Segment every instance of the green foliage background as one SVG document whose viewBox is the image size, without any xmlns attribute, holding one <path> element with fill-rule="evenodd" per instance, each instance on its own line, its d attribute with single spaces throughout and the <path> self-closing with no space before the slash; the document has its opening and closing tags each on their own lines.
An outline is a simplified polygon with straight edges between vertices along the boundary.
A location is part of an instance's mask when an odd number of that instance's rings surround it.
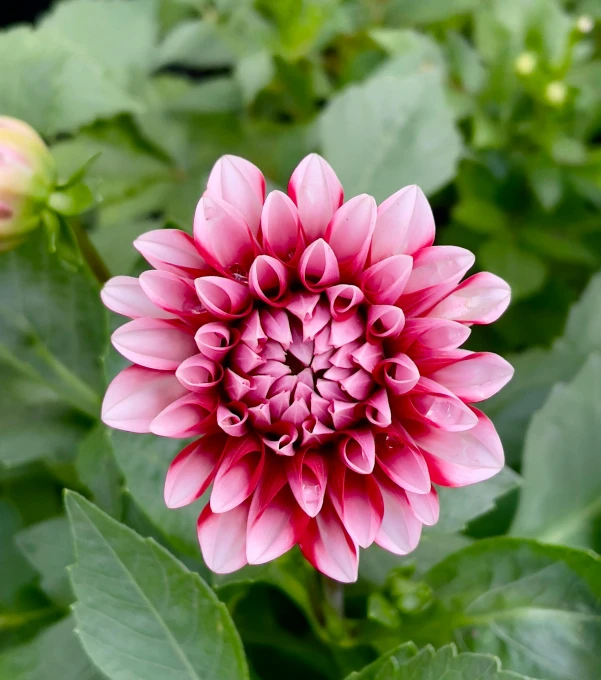
<svg viewBox="0 0 601 680">
<path fill-rule="evenodd" d="M 501 352 L 517 367 L 514 381 L 485 407 L 501 433 L 510 467 L 485 484 L 441 492 L 441 523 L 426 532 L 417 552 L 403 559 L 373 548 L 362 553 L 359 583 L 346 588 L 343 620 L 331 607 L 323 581 L 293 552 L 272 564 L 217 578 L 202 563 L 194 534 L 198 507 L 167 511 L 161 498 L 164 474 L 179 445 L 159 438 L 108 432 L 98 423 L 98 408 L 107 379 L 119 369 L 119 359 L 107 351 L 110 320 L 99 302 L 98 284 L 85 264 L 64 262 L 35 237 L 0 261 L 0 680 L 297 680 L 395 680 L 482 679 L 599 680 L 601 674 L 601 536 L 601 274 L 601 155 L 601 5 L 595 0 L 67 0 L 58 3 L 34 26 L 14 26 L 0 32 L 0 114 L 24 118 L 47 139 L 64 180 L 96 154 L 87 176 L 96 201 L 78 220 L 114 275 L 135 273 L 143 267 L 130 243 L 141 232 L 170 225 L 190 231 L 192 215 L 212 164 L 223 152 L 244 155 L 262 167 L 271 188 L 282 187 L 303 155 L 317 150 L 335 167 L 348 196 L 367 191 L 380 200 L 407 183 L 419 183 L 431 199 L 438 225 L 438 243 L 462 245 L 477 253 L 477 265 L 509 280 L 515 301 L 500 322 L 472 333 L 471 348 Z"/>
</svg>

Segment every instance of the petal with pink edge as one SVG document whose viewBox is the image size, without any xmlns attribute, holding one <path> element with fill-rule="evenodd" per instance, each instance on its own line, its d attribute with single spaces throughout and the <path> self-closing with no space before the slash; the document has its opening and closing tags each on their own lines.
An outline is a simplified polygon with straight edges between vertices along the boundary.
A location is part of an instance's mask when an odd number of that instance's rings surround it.
<svg viewBox="0 0 601 680">
<path fill-rule="evenodd" d="M 219 404 L 216 413 L 216 419 L 218 427 L 231 436 L 236 438 L 244 436 L 248 431 L 248 408 L 245 403 L 238 401 L 225 404 Z"/>
<path fill-rule="evenodd" d="M 260 255 L 254 260 L 249 273 L 249 286 L 251 293 L 263 301 L 273 306 L 285 306 L 289 293 L 289 272 L 285 266 L 277 259 L 268 255 Z"/>
<path fill-rule="evenodd" d="M 223 453 L 227 439 L 222 433 L 203 437 L 185 447 L 172 462 L 167 473 L 164 490 L 164 499 L 168 508 L 178 508 L 190 504 L 201 496 L 212 481 L 217 470 L 217 466 Z"/>
<path fill-rule="evenodd" d="M 192 336 L 188 329 L 179 322 L 158 319 L 140 318 L 129 322 L 116 329 L 111 338 L 113 345 L 121 355 L 140 366 L 160 370 L 175 371 L 182 361 L 193 355 L 196 350 L 196 345 Z"/>
<path fill-rule="evenodd" d="M 391 394 L 398 396 L 410 391 L 418 382 L 420 375 L 417 367 L 410 357 L 403 353 L 399 353 L 394 356 L 384 360 L 379 363 L 374 370 L 374 378 L 381 384 L 385 385 Z"/>
<path fill-rule="evenodd" d="M 309 245 L 302 254 L 298 264 L 298 273 L 302 283 L 311 292 L 318 293 L 339 282 L 340 276 L 340 272 L 338 262 L 335 254 L 327 242 L 322 239 L 318 239 Z"/>
<path fill-rule="evenodd" d="M 239 341 L 239 332 L 235 329 L 231 328 L 220 322 L 210 322 L 200 327 L 196 333 L 195 340 L 197 346 L 201 354 L 214 361 L 221 362 L 230 351 Z"/>
<path fill-rule="evenodd" d="M 171 272 L 152 270 L 140 274 L 140 284 L 144 292 L 154 304 L 172 315 L 176 315 L 184 319 L 200 321 L 206 313 L 198 297 L 192 280 L 177 275 Z"/>
<path fill-rule="evenodd" d="M 277 190 L 271 192 L 267 197 L 263 209 L 261 221 L 261 230 L 265 251 L 288 266 L 295 266 L 305 248 L 304 237 L 302 233 L 297 207 L 287 195 Z"/>
<path fill-rule="evenodd" d="M 399 254 L 385 259 L 373 265 L 364 271 L 360 279 L 360 285 L 368 300 L 373 304 L 395 304 L 402 294 L 411 274 L 413 265 L 413 258 L 407 255 Z"/>
<path fill-rule="evenodd" d="M 325 239 L 330 245 L 336 256 L 342 272 L 346 274 L 352 274 L 358 271 L 362 270 L 367 258 L 376 221 L 377 209 L 375 198 L 366 194 L 362 194 L 352 198 L 340 207 L 333 216 L 326 230 Z"/>
<path fill-rule="evenodd" d="M 467 402 L 477 402 L 485 400 L 497 393 L 500 389 L 510 381 L 515 370 L 505 359 L 493 353 L 482 352 L 471 354 L 432 373 L 429 377 L 447 388 L 459 398 Z"/>
<path fill-rule="evenodd" d="M 488 324 L 497 320 L 507 308 L 510 302 L 511 292 L 509 285 L 502 278 L 487 272 L 483 272 L 474 275 L 460 284 L 444 299 L 440 302 L 429 312 L 429 316 L 457 321 L 464 323 L 483 324 Z"/>
<path fill-rule="evenodd" d="M 250 436 L 243 438 L 228 438 L 221 463 L 215 477 L 210 499 L 211 511 L 218 513 L 227 512 L 245 501 L 254 491 L 261 477 L 265 461 L 265 452 L 263 444 L 257 437 Z"/>
<path fill-rule="evenodd" d="M 413 551 L 418 545 L 422 529 L 422 523 L 413 512 L 407 498 L 405 491 L 384 478 L 380 478 L 379 483 L 384 502 L 384 517 L 375 541 L 381 547 L 395 554 L 404 555 Z"/>
<path fill-rule="evenodd" d="M 223 378 L 224 374 L 224 370 L 222 366 L 212 361 L 201 354 L 196 354 L 182 362 L 176 371 L 176 376 L 181 383 L 190 391 L 200 393 L 210 392 L 216 388 Z"/>
<path fill-rule="evenodd" d="M 332 579 L 345 583 L 357 581 L 358 571 L 358 548 L 348 533 L 330 501 L 327 498 L 321 512 L 311 520 L 303 537 L 299 543 L 302 552 L 306 559 L 317 569 Z"/>
<path fill-rule="evenodd" d="M 171 319 L 175 316 L 154 304 L 145 292 L 137 278 L 129 276 L 116 276 L 108 280 L 101 291 L 101 298 L 105 306 L 112 311 L 118 314 L 132 318 L 144 318 Z"/>
<path fill-rule="evenodd" d="M 394 339 L 400 335 L 405 325 L 405 317 L 403 312 L 400 308 L 393 305 L 373 305 L 368 309 L 366 335 L 368 342 L 377 343 L 387 339 Z"/>
<path fill-rule="evenodd" d="M 265 197 L 265 180 L 263 175 L 257 167 L 246 159 L 233 155 L 224 155 L 214 165 L 207 182 L 206 195 L 223 200 L 238 210 L 256 237 L 258 233 L 262 207 Z"/>
<path fill-rule="evenodd" d="M 339 440 L 338 447 L 340 456 L 345 465 L 355 472 L 362 474 L 369 474 L 373 471 L 375 462 L 375 443 L 374 436 L 371 430 L 367 428 L 361 428 L 345 432 L 343 437 Z"/>
<path fill-rule="evenodd" d="M 377 221 L 372 241 L 371 254 L 371 263 L 377 262 L 393 255 L 402 254 L 410 255 L 423 248 L 433 244 L 435 233 L 435 225 L 431 209 L 427 200 L 420 188 L 414 185 L 410 185 L 398 191 L 383 202 L 378 208 Z"/>
<path fill-rule="evenodd" d="M 443 351 L 455 349 L 461 346 L 468 338 L 471 333 L 470 328 L 460 323 L 444 319 L 428 318 L 415 318 L 406 320 L 403 334 L 400 343 L 401 348 L 405 350 L 412 345 L 416 351 L 431 353 L 432 350 Z"/>
<path fill-rule="evenodd" d="M 247 564 L 246 551 L 246 534 L 250 500 L 227 512 L 223 513 L 213 513 L 209 505 L 205 506 L 198 520 L 197 528 L 199 541 L 204 561 L 211 570 L 216 573 L 230 573 L 239 569 Z"/>
<path fill-rule="evenodd" d="M 471 429 L 479 422 L 476 414 L 448 389 L 428 378 L 421 377 L 412 393 L 407 399 L 408 417 L 415 418 L 429 425 L 451 432 L 457 432 Z"/>
<path fill-rule="evenodd" d="M 420 452 L 406 445 L 395 438 L 384 435 L 377 438 L 377 445 L 376 452 L 378 465 L 389 478 L 397 485 L 408 491 L 422 494 L 430 491 L 431 483 L 427 464 Z"/>
<path fill-rule="evenodd" d="M 210 273 L 211 268 L 199 253 L 192 237 L 183 231 L 175 229 L 161 229 L 143 233 L 134 242 L 134 246 L 154 269 L 167 271 L 179 275 L 195 278 L 201 275 Z"/>
<path fill-rule="evenodd" d="M 249 312 L 252 300 L 247 286 L 231 280 L 216 276 L 209 276 L 196 279 L 195 284 L 198 296 L 205 308 L 215 317 L 228 320 L 241 318 Z"/>
<path fill-rule="evenodd" d="M 326 461 L 319 449 L 308 448 L 300 451 L 287 462 L 287 478 L 292 492 L 298 504 L 308 516 L 315 517 L 321 510 L 324 499 L 328 477 L 328 470 Z"/>
<path fill-rule="evenodd" d="M 325 290 L 329 303 L 331 316 L 338 321 L 343 321 L 351 317 L 356 313 L 358 305 L 362 303 L 364 299 L 364 295 L 360 288 L 356 286 L 348 284 L 339 284 L 330 287 Z"/>
<path fill-rule="evenodd" d="M 151 431 L 151 424 L 155 417 L 188 391 L 178 382 L 174 374 L 149 369 L 138 366 L 131 366 L 117 375 L 110 384 L 103 399 L 101 418 L 105 424 L 116 429 L 139 433 L 147 433 Z"/>
<path fill-rule="evenodd" d="M 406 496 L 412 511 L 420 522 L 427 526 L 432 526 L 438 522 L 440 510 L 438 495 L 435 488 L 433 486 L 428 493 L 422 494 L 417 493 L 406 490 Z"/>
<path fill-rule="evenodd" d="M 343 189 L 333 169 L 319 154 L 310 154 L 302 160 L 292 174 L 288 187 L 288 194 L 297 206 L 304 233 L 308 244 L 324 236 L 328 225 L 333 215 L 343 202 Z"/>
<path fill-rule="evenodd" d="M 215 400 L 213 396 L 191 393 L 187 392 L 184 396 L 173 402 L 154 418 L 150 424 L 150 431 L 157 435 L 172 438 L 185 438 L 215 431 L 215 418 L 214 414 Z"/>
</svg>

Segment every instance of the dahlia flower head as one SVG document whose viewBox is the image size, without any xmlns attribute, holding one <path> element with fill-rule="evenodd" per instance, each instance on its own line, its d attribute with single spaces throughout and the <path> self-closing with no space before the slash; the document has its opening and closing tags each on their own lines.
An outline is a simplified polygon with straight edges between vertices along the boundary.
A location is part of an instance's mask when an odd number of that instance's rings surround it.
<svg viewBox="0 0 601 680">
<path fill-rule="evenodd" d="M 435 226 L 429 203 L 418 186 L 405 186 L 378 206 L 373 197 L 363 193 L 343 203 L 343 189 L 331 165 L 315 153 L 302 160 L 291 176 L 287 194 L 274 189 L 265 199 L 265 179 L 257 167 L 245 159 L 226 155 L 216 162 L 195 213 L 193 237 L 180 230 L 154 230 L 139 237 L 134 245 L 153 268 L 137 277 L 116 276 L 105 285 L 101 298 L 109 309 L 133 319 L 114 331 L 112 344 L 133 365 L 120 372 L 107 389 L 102 411 L 103 422 L 114 428 L 172 438 L 195 438 L 175 457 L 166 475 L 164 502 L 173 509 L 194 502 L 211 487 L 209 499 L 198 519 L 198 536 L 204 560 L 214 572 L 225 573 L 275 559 L 297 544 L 307 560 L 324 574 L 346 583 L 357 579 L 359 550 L 374 543 L 400 556 L 416 548 L 423 526 L 436 524 L 440 511 L 435 485 L 458 487 L 488 479 L 502 469 L 504 458 L 500 440 L 490 420 L 472 404 L 490 397 L 511 379 L 513 368 L 498 355 L 459 349 L 469 336 L 471 325 L 493 323 L 509 305 L 510 288 L 492 273 L 478 273 L 462 281 L 475 259 L 472 253 L 460 247 L 434 246 Z"/>
</svg>

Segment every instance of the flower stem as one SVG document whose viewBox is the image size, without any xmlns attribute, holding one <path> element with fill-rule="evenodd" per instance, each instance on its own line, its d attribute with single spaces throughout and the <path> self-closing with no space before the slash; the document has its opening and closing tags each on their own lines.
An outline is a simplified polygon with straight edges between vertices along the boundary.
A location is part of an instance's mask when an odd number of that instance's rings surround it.
<svg viewBox="0 0 601 680">
<path fill-rule="evenodd" d="M 96 248 L 89 238 L 85 230 L 77 220 L 71 220 L 71 226 L 75 235 L 79 247 L 82 255 L 95 276 L 100 283 L 105 283 L 111 276 L 110 272 Z"/>
</svg>

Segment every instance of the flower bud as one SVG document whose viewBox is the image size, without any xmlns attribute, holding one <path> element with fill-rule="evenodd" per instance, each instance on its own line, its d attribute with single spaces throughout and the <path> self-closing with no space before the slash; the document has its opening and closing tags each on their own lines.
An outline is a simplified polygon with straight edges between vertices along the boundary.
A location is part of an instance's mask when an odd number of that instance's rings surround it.
<svg viewBox="0 0 601 680">
<path fill-rule="evenodd" d="M 523 52 L 515 59 L 514 68 L 517 73 L 522 76 L 527 76 L 533 73 L 537 65 L 538 60 L 537 55 L 531 52 Z"/>
<path fill-rule="evenodd" d="M 56 179 L 56 171 L 53 159 L 46 145 L 33 128 L 21 121 L 8 117 L 0 117 L 0 250 L 7 250 L 17 245 L 23 238 L 25 234 L 38 226 L 42 211 L 54 187 Z"/>
<path fill-rule="evenodd" d="M 548 103 L 558 107 L 564 105 L 567 95 L 567 86 L 562 81 L 552 81 L 545 87 L 545 97 Z"/>
</svg>

